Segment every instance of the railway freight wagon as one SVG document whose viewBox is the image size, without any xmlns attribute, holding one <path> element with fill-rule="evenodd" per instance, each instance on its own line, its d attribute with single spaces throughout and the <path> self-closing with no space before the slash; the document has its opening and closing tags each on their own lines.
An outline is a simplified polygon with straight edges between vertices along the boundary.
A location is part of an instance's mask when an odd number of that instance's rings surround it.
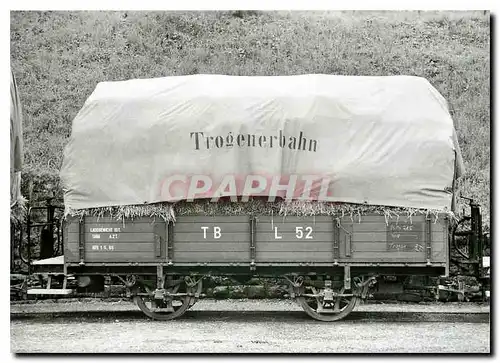
<svg viewBox="0 0 500 363">
<path fill-rule="evenodd" d="M 327 321 L 339 320 L 351 312 L 381 275 L 447 276 L 449 272 L 449 240 L 455 220 L 455 182 L 464 170 L 453 124 L 443 97 L 424 79 L 416 77 L 349 77 L 325 75 L 275 77 L 242 77 L 207 75 L 186 76 L 99 83 L 74 120 L 72 134 L 65 151 L 61 177 L 65 189 L 64 252 L 62 256 L 32 263 L 32 272 L 54 271 L 57 265 L 64 280 L 63 289 L 30 290 L 34 293 L 76 293 L 65 285 L 67 276 L 76 278 L 80 287 L 92 287 L 97 291 L 104 289 L 104 276 L 113 276 L 125 285 L 130 296 L 148 317 L 167 320 L 180 316 L 203 295 L 203 279 L 208 276 L 231 276 L 241 281 L 256 276 L 282 278 L 288 286 L 290 298 L 295 299 L 312 318 Z"/>
</svg>

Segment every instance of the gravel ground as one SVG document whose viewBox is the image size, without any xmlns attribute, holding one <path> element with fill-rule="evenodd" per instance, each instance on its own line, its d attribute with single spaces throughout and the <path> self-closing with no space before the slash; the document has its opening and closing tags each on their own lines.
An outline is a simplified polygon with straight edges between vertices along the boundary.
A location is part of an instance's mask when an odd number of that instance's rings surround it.
<svg viewBox="0 0 500 363">
<path fill-rule="evenodd" d="M 329 353 L 438 353 L 490 353 L 490 324 L 483 319 L 478 322 L 450 321 L 446 320 L 430 321 L 425 319 L 426 313 L 410 321 L 399 320 L 401 313 L 412 314 L 424 311 L 430 315 L 454 312 L 466 315 L 473 313 L 487 313 L 490 307 L 476 304 L 365 304 L 358 307 L 357 311 L 367 311 L 375 317 L 393 313 L 393 319 L 348 319 L 333 323 L 324 323 L 310 319 L 291 301 L 245 300 L 227 301 L 205 300 L 197 303 L 185 318 L 172 321 L 160 322 L 140 318 L 134 319 L 108 317 L 89 320 L 78 316 L 63 318 L 12 319 L 11 324 L 11 351 L 18 353 L 96 353 L 111 352 L 126 353 L 130 352 L 181 353 Z M 135 306 L 127 302 L 83 302 L 69 301 L 64 303 L 39 302 L 34 304 L 12 304 L 11 309 L 13 314 L 79 311 L 135 311 Z"/>
<path fill-rule="evenodd" d="M 11 351 L 18 353 L 125 353 L 133 352 L 150 353 L 243 353 L 249 352 L 304 353 L 450 353 L 488 353 L 490 349 L 489 338 L 490 332 L 488 324 L 438 323 L 363 323 L 341 322 L 330 324 L 281 321 L 254 322 L 249 319 L 248 321 L 175 321 L 165 322 L 143 321 L 116 321 L 89 323 L 69 322 L 65 324 L 13 322 L 11 326 Z"/>
</svg>

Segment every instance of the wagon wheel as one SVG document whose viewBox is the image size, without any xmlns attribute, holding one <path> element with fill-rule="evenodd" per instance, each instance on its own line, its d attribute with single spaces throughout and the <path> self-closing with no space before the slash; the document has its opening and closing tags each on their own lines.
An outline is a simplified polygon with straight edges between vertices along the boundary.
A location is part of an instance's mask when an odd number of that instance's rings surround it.
<svg viewBox="0 0 500 363">
<path fill-rule="evenodd" d="M 470 259 L 469 243 L 469 239 L 471 235 L 472 228 L 471 227 L 471 217 L 464 217 L 456 224 L 452 231 L 453 243 L 455 249 L 462 257 L 466 259 Z"/>
<path fill-rule="evenodd" d="M 345 318 L 356 306 L 359 300 L 359 298 L 351 293 L 347 292 L 344 287 L 334 296 L 332 301 L 325 301 L 324 296 L 325 290 L 316 288 L 313 286 L 302 286 L 297 289 L 297 294 L 301 295 L 296 298 L 297 301 L 308 315 L 317 320 L 330 322 L 339 320 Z"/>
<path fill-rule="evenodd" d="M 166 292 L 174 296 L 169 296 L 167 295 L 159 299 L 155 299 L 155 288 L 147 285 L 151 284 L 143 283 L 139 283 L 139 292 L 134 298 L 135 302 L 143 313 L 150 318 L 157 320 L 170 320 L 181 316 L 191 306 L 192 294 L 192 288 L 187 285 L 184 279 L 173 280 L 171 276 L 166 277 L 164 287 Z"/>
</svg>

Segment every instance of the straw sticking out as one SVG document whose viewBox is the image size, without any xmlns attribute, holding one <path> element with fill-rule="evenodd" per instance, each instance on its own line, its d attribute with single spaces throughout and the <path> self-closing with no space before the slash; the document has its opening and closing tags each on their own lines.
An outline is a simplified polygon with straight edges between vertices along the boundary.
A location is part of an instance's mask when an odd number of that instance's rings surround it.
<svg viewBox="0 0 500 363">
<path fill-rule="evenodd" d="M 199 200 L 194 202 L 160 203 L 145 205 L 134 205 L 96 208 L 77 210 L 66 210 L 65 215 L 80 216 L 88 215 L 100 217 L 109 216 L 115 219 L 124 221 L 131 219 L 142 217 L 161 218 L 165 221 L 175 222 L 177 216 L 196 215 L 225 215 L 229 216 L 240 215 L 262 215 L 295 216 L 314 216 L 325 215 L 340 218 L 349 216 L 353 222 L 361 223 L 363 216 L 369 214 L 379 214 L 384 216 L 387 224 L 389 219 L 394 218 L 407 217 L 411 220 L 412 216 L 419 215 L 430 216 L 435 224 L 439 215 L 444 213 L 452 220 L 456 220 L 455 215 L 450 211 L 395 207 L 340 203 L 301 201 L 283 201 L 269 202 L 259 199 L 251 199 L 247 202 L 237 203 L 226 201 L 220 201 L 214 204 L 208 200 Z"/>
</svg>

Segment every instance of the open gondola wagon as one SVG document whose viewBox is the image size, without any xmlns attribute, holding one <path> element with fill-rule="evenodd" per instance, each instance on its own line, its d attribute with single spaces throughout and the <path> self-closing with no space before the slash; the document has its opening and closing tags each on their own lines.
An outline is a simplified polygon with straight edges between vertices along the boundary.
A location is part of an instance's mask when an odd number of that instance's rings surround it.
<svg viewBox="0 0 500 363">
<path fill-rule="evenodd" d="M 323 75 L 276 77 L 243 77 L 200 75 L 100 83 L 74 120 L 72 134 L 65 151 L 61 177 L 65 190 L 65 215 L 62 229 L 63 255 L 31 263 L 32 272 L 62 279 L 62 288 L 30 289 L 29 294 L 77 294 L 67 286 L 67 277 L 75 278 L 80 288 L 104 289 L 105 275 L 120 280 L 142 311 L 151 318 L 165 320 L 180 316 L 203 295 L 203 280 L 208 276 L 233 276 L 241 282 L 252 277 L 281 277 L 288 287 L 289 293 L 312 318 L 329 322 L 346 317 L 367 294 L 380 275 L 447 276 L 450 264 L 450 242 L 456 230 L 455 209 L 455 182 L 464 170 L 453 124 L 443 98 L 426 80 L 416 77 L 346 77 Z M 476 245 L 481 236 L 476 221 L 470 232 Z M 471 259 L 481 259 L 477 248 Z"/>
</svg>

